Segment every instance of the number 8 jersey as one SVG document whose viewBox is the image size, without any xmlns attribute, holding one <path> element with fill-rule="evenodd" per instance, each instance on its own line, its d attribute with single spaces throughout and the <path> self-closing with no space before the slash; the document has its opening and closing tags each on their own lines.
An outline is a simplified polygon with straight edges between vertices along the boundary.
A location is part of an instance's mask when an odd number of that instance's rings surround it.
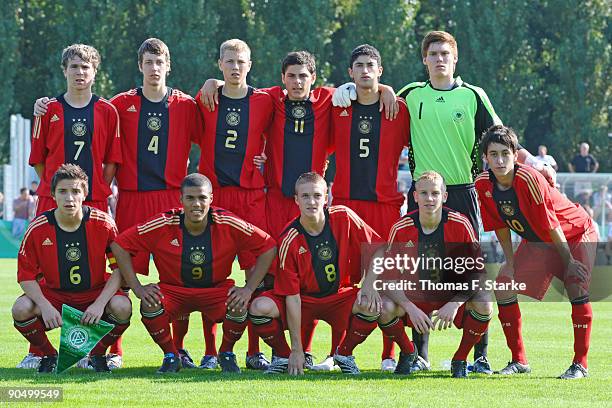
<svg viewBox="0 0 612 408">
<path fill-rule="evenodd" d="M 18 253 L 18 282 L 35 280 L 39 280 L 41 273 L 45 281 L 45 285 L 50 288 L 74 292 L 79 292 L 101 287 L 111 275 L 106 272 L 106 258 L 112 270 L 116 268 L 116 263 L 109 248 L 117 235 L 117 230 L 114 222 L 108 214 L 91 207 L 83 206 L 83 218 L 79 227 L 76 231 L 68 232 L 60 228 L 54 215 L 54 210 L 47 211 L 38 216 L 31 222 L 26 231 Z"/>
<path fill-rule="evenodd" d="M 275 279 L 274 293 L 281 296 L 289 296 L 299 294 L 317 297 L 325 297 L 354 286 L 359 283 L 367 265 L 362 263 L 362 244 L 381 242 L 378 234 L 370 227 L 352 210 L 344 206 L 331 206 L 325 213 L 326 219 L 323 231 L 317 236 L 310 236 L 301 225 L 298 217 L 288 226 L 281 236 L 278 252 L 279 266 Z"/>
<path fill-rule="evenodd" d="M 45 168 L 37 194 L 42 197 L 51 197 L 50 183 L 53 175 L 60 165 L 67 163 L 77 164 L 85 171 L 89 179 L 88 186 L 89 192 L 86 201 L 105 201 L 111 193 L 109 185 L 104 181 L 103 172 L 103 163 L 122 163 L 118 113 L 111 103 L 100 97 L 93 95 L 88 105 L 82 108 L 75 108 L 68 104 L 62 95 L 50 100 L 46 115 L 35 117 L 32 133 L 29 165 L 43 164 Z"/>
</svg>

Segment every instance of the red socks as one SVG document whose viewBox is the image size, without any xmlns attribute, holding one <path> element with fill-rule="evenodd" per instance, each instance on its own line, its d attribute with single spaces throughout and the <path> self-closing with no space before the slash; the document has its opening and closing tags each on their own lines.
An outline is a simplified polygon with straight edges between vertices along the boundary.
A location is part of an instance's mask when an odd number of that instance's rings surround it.
<svg viewBox="0 0 612 408">
<path fill-rule="evenodd" d="M 526 355 L 522 337 L 522 329 L 521 312 L 515 295 L 514 297 L 502 303 L 498 301 L 499 317 L 506 339 L 507 344 L 511 351 L 512 355 L 512 360 L 523 364 L 527 364 Z"/>
<path fill-rule="evenodd" d="M 42 352 L 42 355 L 57 355 L 57 352 L 49 341 L 45 331 L 45 327 L 43 322 L 39 317 L 35 317 L 29 320 L 20 322 L 14 320 L 14 326 L 26 339 L 30 344 Z"/>
<path fill-rule="evenodd" d="M 185 315 L 177 318 L 171 322 L 172 328 L 172 336 L 174 344 L 177 350 L 180 349 L 184 349 L 184 339 L 188 331 L 189 323 L 189 315 Z"/>
<path fill-rule="evenodd" d="M 263 339 L 265 343 L 269 345 L 274 351 L 276 356 L 284 358 L 288 358 L 291 351 L 286 339 L 279 319 L 274 319 L 267 317 L 256 316 L 250 315 L 250 320 L 253 326 L 253 332 Z"/>
<path fill-rule="evenodd" d="M 469 353 L 476 343 L 477 344 L 481 337 L 487 330 L 491 317 L 487 315 L 482 315 L 473 310 L 466 313 L 463 323 L 463 332 L 459 347 L 453 357 L 453 360 L 458 361 L 466 361 Z"/>
<path fill-rule="evenodd" d="M 574 357 L 573 362 L 580 363 L 585 368 L 587 368 L 587 354 L 589 349 L 592 324 L 592 309 L 587 297 L 581 299 L 572 301 L 572 312 L 571 316 L 573 325 L 574 335 Z"/>
<path fill-rule="evenodd" d="M 390 322 L 383 324 L 378 324 L 383 333 L 385 341 L 383 343 L 386 348 L 388 343 L 393 344 L 395 341 L 399 346 L 401 351 L 406 354 L 414 352 L 414 345 L 408 337 L 405 331 L 403 321 L 396 317 Z M 391 357 L 383 352 L 383 359 Z"/>
<path fill-rule="evenodd" d="M 223 324 L 223 336 L 222 343 L 219 349 L 219 352 L 232 352 L 235 344 L 241 337 L 243 333 L 247 326 L 247 322 L 246 318 L 247 316 L 246 311 L 244 315 L 237 317 L 226 314 Z"/>
<path fill-rule="evenodd" d="M 359 313 L 351 316 L 350 324 L 345 338 L 338 347 L 338 354 L 345 356 L 350 356 L 356 346 L 362 343 L 371 333 L 377 326 L 378 315 L 374 316 L 369 316 Z"/>
<path fill-rule="evenodd" d="M 170 327 L 169 315 L 165 312 L 164 308 L 156 312 L 148 313 L 142 312 L 142 321 L 145 327 L 153 339 L 160 347 L 165 354 L 169 353 L 173 353 L 178 356 L 178 352 L 173 342 Z"/>
</svg>

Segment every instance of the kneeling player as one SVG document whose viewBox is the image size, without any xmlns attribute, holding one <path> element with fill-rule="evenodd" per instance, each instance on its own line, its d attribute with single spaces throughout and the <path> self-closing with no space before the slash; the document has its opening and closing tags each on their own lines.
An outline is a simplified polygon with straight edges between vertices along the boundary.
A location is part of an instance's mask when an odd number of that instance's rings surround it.
<svg viewBox="0 0 612 408">
<path fill-rule="evenodd" d="M 124 278 L 141 301 L 142 321 L 151 336 L 164 352 L 164 361 L 158 373 L 177 372 L 180 367 L 177 350 L 170 331 L 170 321 L 195 311 L 202 312 L 211 322 L 223 322 L 223 339 L 219 352 L 219 362 L 223 372 L 240 372 L 233 349 L 246 327 L 247 309 L 250 298 L 264 277 L 275 256 L 275 242 L 268 234 L 225 210 L 210 206 L 213 199 L 212 186 L 208 178 L 200 174 L 189 174 L 182 182 L 180 199 L 183 207 L 167 211 L 149 221 L 130 228 L 121 234 L 112 245 Z M 153 254 L 155 264 L 159 273 L 160 283 L 142 286 L 134 273 L 130 254 L 145 251 Z M 229 279 L 233 261 L 238 253 L 247 253 L 257 258 L 253 275 L 245 287 L 236 287 L 233 280 Z"/>
<path fill-rule="evenodd" d="M 274 289 L 254 300 L 250 308 L 250 318 L 259 336 L 274 349 L 275 355 L 267 373 L 281 373 L 287 371 L 291 374 L 303 374 L 304 356 L 300 322 L 310 322 L 314 320 L 323 320 L 330 324 L 335 332 L 345 332 L 349 325 L 351 311 L 358 312 L 365 308 L 355 302 L 359 292 L 356 286 L 361 276 L 361 244 L 379 240 L 378 235 L 349 208 L 342 206 L 334 206 L 324 209 L 328 199 L 326 182 L 319 174 L 311 172 L 302 174 L 295 183 L 295 198 L 300 210 L 300 216 L 288 226 L 281 236 L 279 255 L 279 269 L 276 276 Z M 288 345 L 283 332 L 286 327 L 290 330 L 291 350 Z"/>
<path fill-rule="evenodd" d="M 111 266 L 115 266 L 109 246 L 117 234 L 116 226 L 108 214 L 94 208 L 81 205 L 88 193 L 88 177 L 79 166 L 72 164 L 62 164 L 51 179 L 51 191 L 58 208 L 43 213 L 33 220 L 26 232 L 18 254 L 18 280 L 24 292 L 13 305 L 12 312 L 15 328 L 33 345 L 45 353 L 37 370 L 41 373 L 53 372 L 57 363 L 57 352 L 48 340 L 45 331 L 62 326 L 61 305 L 66 304 L 84 312 L 82 324 L 97 324 L 101 318 L 116 325 L 94 348 L 90 354 L 94 369 L 99 372 L 109 372 L 105 354 L 107 348 L 127 329 L 131 315 L 131 304 L 129 298 L 119 291 L 121 280 L 120 272 L 116 269 L 110 277 L 105 271 L 107 255 Z M 39 283 L 41 273 L 44 280 Z"/>
<path fill-rule="evenodd" d="M 400 357 L 395 374 L 411 374 L 412 366 L 417 357 L 417 350 L 404 331 L 404 325 L 412 326 L 420 333 L 426 333 L 435 328 L 444 329 L 450 328 L 453 323 L 459 328 L 463 328 L 463 334 L 459 347 L 452 360 L 451 369 L 453 377 L 467 377 L 467 355 L 487 329 L 492 307 L 486 291 L 472 291 L 471 281 L 476 277 L 466 272 L 460 275 L 459 270 L 432 269 L 420 267 L 416 275 L 404 270 L 400 276 L 407 280 L 412 276 L 416 285 L 405 290 L 385 290 L 381 314 L 378 323 L 384 335 L 397 343 L 401 350 Z M 477 242 L 472 226 L 463 214 L 442 207 L 447 195 L 443 177 L 434 171 L 423 172 L 415 184 L 414 197 L 419 209 L 409 213 L 393 225 L 389 238 L 387 256 L 398 251 L 409 254 L 414 258 L 437 260 L 455 259 L 459 256 L 474 257 L 477 253 L 474 246 Z M 375 323 L 358 331 L 349 331 L 335 358 L 341 367 L 346 366 L 346 372 L 358 371 L 352 353 L 357 338 L 365 338 L 375 327 Z M 421 282 L 450 283 L 452 287 L 460 289 L 421 291 Z M 362 289 L 367 298 L 375 298 L 371 271 Z M 429 316 L 433 311 L 433 323 Z M 385 275 L 380 275 L 386 282 Z"/>
<path fill-rule="evenodd" d="M 588 290 L 591 270 L 594 264 L 597 235 L 593 221 L 581 207 L 572 203 L 556 189 L 550 186 L 542 176 L 531 168 L 517 163 L 517 137 L 512 129 L 502 126 L 493 126 L 485 134 L 481 143 L 482 150 L 490 170 L 477 177 L 476 184 L 485 231 L 495 231 L 506 258 L 500 270 L 498 282 L 523 283 L 525 288 L 521 293 L 539 300 L 543 298 L 554 275 L 563 281 L 572 305 L 572 320 L 574 328 L 574 356 L 572 364 L 559 378 L 572 379 L 587 377 L 587 356 L 590 338 L 592 314 Z M 499 318 L 502 324 L 507 343 L 512 352 L 512 360 L 499 374 L 529 373 L 530 369 L 526 359 L 521 330 L 521 313 L 517 302 L 516 291 L 498 290 L 496 296 L 499 308 Z M 510 230 L 521 236 L 523 240 L 514 254 L 511 239 Z"/>
</svg>

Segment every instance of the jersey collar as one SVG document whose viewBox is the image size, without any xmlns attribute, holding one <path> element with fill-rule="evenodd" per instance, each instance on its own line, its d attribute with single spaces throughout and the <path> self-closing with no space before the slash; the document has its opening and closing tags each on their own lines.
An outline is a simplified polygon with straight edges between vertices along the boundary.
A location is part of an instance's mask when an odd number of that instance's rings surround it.
<svg viewBox="0 0 612 408">
<path fill-rule="evenodd" d="M 433 89 L 437 91 L 444 92 L 451 91 L 457 88 L 462 87 L 464 83 L 461 78 L 460 76 L 457 76 L 454 81 L 453 85 L 450 89 L 446 90 L 438 89 L 432 86 L 430 79 L 425 82 Z"/>
</svg>

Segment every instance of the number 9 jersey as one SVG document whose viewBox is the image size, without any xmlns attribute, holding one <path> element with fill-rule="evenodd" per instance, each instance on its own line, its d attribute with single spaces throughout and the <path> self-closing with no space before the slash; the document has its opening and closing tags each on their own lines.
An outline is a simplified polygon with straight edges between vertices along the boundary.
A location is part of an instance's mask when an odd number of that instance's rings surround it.
<svg viewBox="0 0 612 408">
<path fill-rule="evenodd" d="M 54 210 L 46 211 L 32 221 L 26 231 L 18 253 L 18 282 L 35 280 L 39 280 L 41 273 L 46 287 L 71 292 L 81 292 L 102 287 L 110 276 L 106 271 L 106 259 L 108 259 L 111 269 L 116 269 L 116 263 L 109 248 L 117 235 L 117 230 L 114 222 L 108 214 L 92 207 L 83 206 L 83 218 L 78 229 L 72 232 L 67 232 L 60 228 L 54 215 Z"/>
</svg>

